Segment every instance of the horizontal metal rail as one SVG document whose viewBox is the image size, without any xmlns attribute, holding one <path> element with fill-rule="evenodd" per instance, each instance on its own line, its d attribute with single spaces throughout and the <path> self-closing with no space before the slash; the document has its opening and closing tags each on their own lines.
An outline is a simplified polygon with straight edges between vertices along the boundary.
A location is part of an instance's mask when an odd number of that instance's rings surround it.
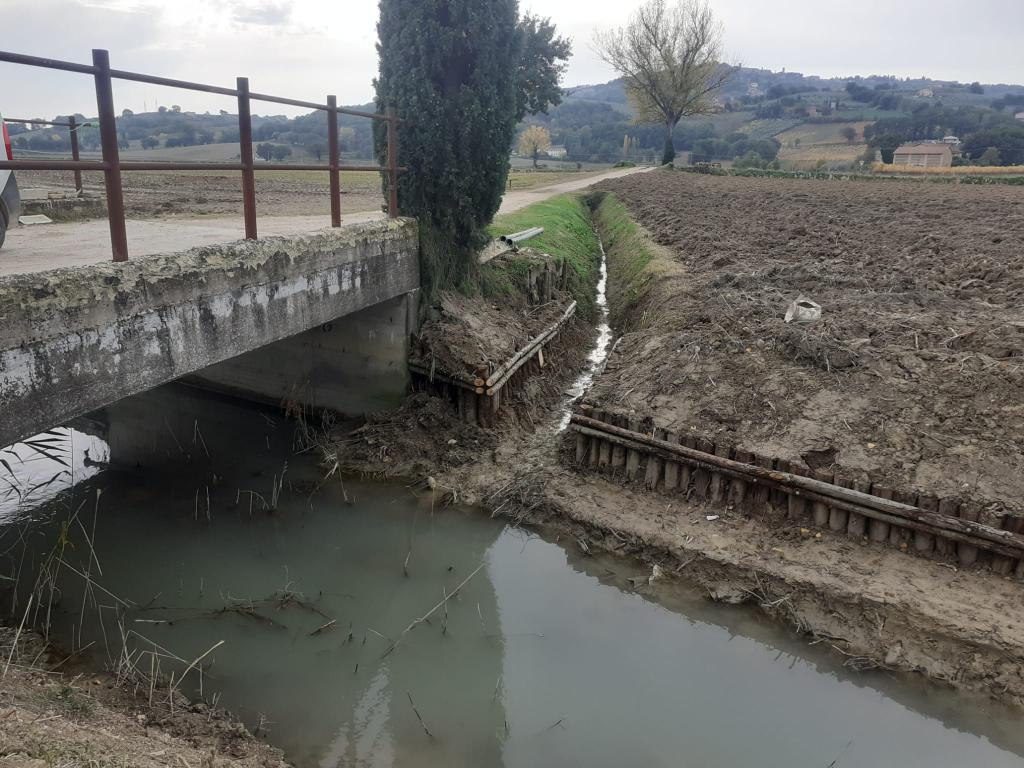
<svg viewBox="0 0 1024 768">
<path fill-rule="evenodd" d="M 321 103 L 251 92 L 246 78 L 237 78 L 235 89 L 110 68 L 107 50 L 94 49 L 92 66 L 0 50 L 0 62 L 93 75 L 95 82 L 102 160 L 85 162 L 79 158 L 78 127 L 73 116 L 67 122 L 36 120 L 7 120 L 14 123 L 67 127 L 71 133 L 72 160 L 0 160 L 0 170 L 69 170 L 74 172 L 77 190 L 82 190 L 81 173 L 87 171 L 103 171 L 114 262 L 128 259 L 122 171 L 228 171 L 241 173 L 246 239 L 257 239 L 254 173 L 262 170 L 323 171 L 330 175 L 331 223 L 334 228 L 341 226 L 340 187 L 339 172 L 366 171 L 387 174 L 388 214 L 393 218 L 398 216 L 398 175 L 409 169 L 398 164 L 397 126 L 402 122 L 390 108 L 383 114 L 339 107 L 333 94 Z M 241 157 L 239 163 L 120 161 L 112 82 L 116 79 L 221 95 L 237 99 Z M 257 165 L 253 156 L 251 104 L 255 100 L 327 112 L 329 165 L 303 164 Z M 338 115 L 347 115 L 387 122 L 386 164 L 382 165 L 339 164 Z"/>
</svg>

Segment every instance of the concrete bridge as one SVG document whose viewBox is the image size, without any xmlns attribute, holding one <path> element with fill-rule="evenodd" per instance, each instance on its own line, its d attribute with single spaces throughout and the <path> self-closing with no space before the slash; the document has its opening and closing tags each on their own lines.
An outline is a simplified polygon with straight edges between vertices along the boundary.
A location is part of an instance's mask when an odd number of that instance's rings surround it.
<svg viewBox="0 0 1024 768">
<path fill-rule="evenodd" d="M 360 414 L 394 405 L 407 391 L 407 342 L 416 318 L 419 279 L 417 225 L 410 219 L 391 219 L 360 223 L 305 236 L 281 237 L 196 248 L 179 253 L 3 277 L 0 281 L 0 444 L 6 446 L 132 395 L 183 377 L 199 385 L 274 404 L 295 401 L 348 414 Z"/>
</svg>

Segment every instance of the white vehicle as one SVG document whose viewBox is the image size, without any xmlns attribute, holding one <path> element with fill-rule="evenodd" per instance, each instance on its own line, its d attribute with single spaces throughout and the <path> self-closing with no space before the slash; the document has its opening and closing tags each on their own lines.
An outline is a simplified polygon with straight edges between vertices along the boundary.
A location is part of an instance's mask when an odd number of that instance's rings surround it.
<svg viewBox="0 0 1024 768">
<path fill-rule="evenodd" d="M 13 171 L 9 170 L 0 170 L 0 248 L 3 245 L 8 228 L 18 221 L 20 213 L 20 195 Z M 2 131 L 4 150 L 4 154 L 0 156 L 7 160 L 13 160 L 13 153 L 7 126 L 0 114 L 0 124 Z"/>
</svg>

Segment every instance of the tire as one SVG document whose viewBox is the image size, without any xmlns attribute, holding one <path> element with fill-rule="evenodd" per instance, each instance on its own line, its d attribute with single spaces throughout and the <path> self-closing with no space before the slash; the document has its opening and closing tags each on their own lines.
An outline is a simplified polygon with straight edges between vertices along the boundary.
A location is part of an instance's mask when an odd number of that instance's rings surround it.
<svg viewBox="0 0 1024 768">
<path fill-rule="evenodd" d="M 0 248 L 2 248 L 4 243 L 7 228 L 6 219 L 2 212 L 0 212 Z"/>
</svg>

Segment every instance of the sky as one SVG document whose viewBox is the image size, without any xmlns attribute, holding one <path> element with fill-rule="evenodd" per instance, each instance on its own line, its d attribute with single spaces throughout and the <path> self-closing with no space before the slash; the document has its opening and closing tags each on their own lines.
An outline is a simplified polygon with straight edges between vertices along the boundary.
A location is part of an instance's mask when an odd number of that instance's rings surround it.
<svg viewBox="0 0 1024 768">
<path fill-rule="evenodd" d="M 372 79 L 376 71 L 375 30 L 377 7 L 375 0 L 0 0 L 4 21 L 4 50 L 88 64 L 92 48 L 108 48 L 113 68 L 232 87 L 238 75 L 249 76 L 252 90 L 321 103 L 330 92 L 343 104 L 362 104 L 372 100 Z M 1024 83 L 1024 0 L 856 0 L 709 0 L 725 29 L 725 44 L 730 60 L 750 66 L 828 76 L 882 74 L 992 83 Z M 616 76 L 590 48 L 594 30 L 622 25 L 641 0 L 520 0 L 520 9 L 549 16 L 563 34 L 573 39 L 574 51 L 563 86 L 605 82 Z M 48 117 L 73 112 L 95 115 L 95 95 L 89 77 L 0 63 L 0 113 L 14 118 Z M 180 104 L 185 111 L 236 110 L 230 98 L 129 83 L 115 84 L 116 109 L 153 110 L 156 105 Z M 258 114 L 294 114 L 299 111 L 269 105 L 253 107 Z"/>
</svg>

